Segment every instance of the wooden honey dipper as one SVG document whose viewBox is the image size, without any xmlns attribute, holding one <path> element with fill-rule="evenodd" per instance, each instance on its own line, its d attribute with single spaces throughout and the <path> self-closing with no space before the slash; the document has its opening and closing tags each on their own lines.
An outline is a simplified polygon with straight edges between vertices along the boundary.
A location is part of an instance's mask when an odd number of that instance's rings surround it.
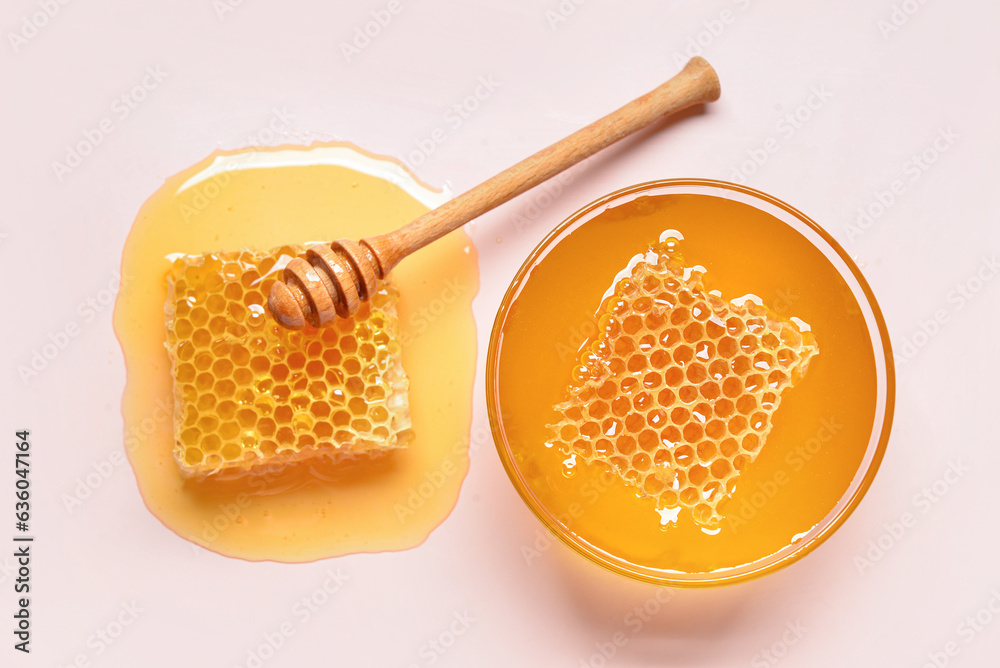
<svg viewBox="0 0 1000 668">
<path fill-rule="evenodd" d="M 404 257 L 610 145 L 664 117 L 691 106 L 716 100 L 720 94 L 720 85 L 715 71 L 703 58 L 695 57 L 689 61 L 681 72 L 654 90 L 526 159 L 393 232 L 364 239 L 359 242 L 344 239 L 311 247 L 303 257 L 292 259 L 284 269 L 283 280 L 273 284 L 267 305 L 275 320 L 286 328 L 297 329 L 309 324 L 318 327 L 342 317 L 349 317 L 374 293 L 378 284 Z"/>
</svg>

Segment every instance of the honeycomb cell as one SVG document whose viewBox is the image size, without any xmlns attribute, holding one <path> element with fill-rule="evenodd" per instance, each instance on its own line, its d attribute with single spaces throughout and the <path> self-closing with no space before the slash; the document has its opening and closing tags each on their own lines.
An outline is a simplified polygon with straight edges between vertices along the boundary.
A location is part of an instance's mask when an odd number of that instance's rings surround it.
<svg viewBox="0 0 1000 668">
<path fill-rule="evenodd" d="M 209 313 L 204 307 L 197 307 L 192 309 L 189 318 L 192 325 L 199 328 L 203 327 L 208 323 L 209 317 Z"/>
<path fill-rule="evenodd" d="M 645 325 L 647 330 L 654 333 L 665 325 L 667 321 L 666 316 L 656 310 L 651 310 L 645 317 Z"/>
<path fill-rule="evenodd" d="M 777 358 L 778 362 L 781 366 L 786 368 L 794 364 L 797 359 L 795 352 L 786 348 L 782 348 L 777 351 Z"/>
<path fill-rule="evenodd" d="M 668 349 L 674 346 L 680 339 L 680 332 L 676 329 L 670 328 L 663 331 L 659 338 L 662 348 Z"/>
<path fill-rule="evenodd" d="M 207 434 L 202 439 L 200 443 L 200 447 L 206 454 L 216 452 L 221 446 L 221 440 L 217 434 Z"/>
<path fill-rule="evenodd" d="M 290 403 L 293 408 L 298 411 L 307 410 L 309 406 L 313 401 L 311 396 L 304 392 L 297 392 L 290 397 Z"/>
<path fill-rule="evenodd" d="M 719 319 L 714 316 L 709 316 L 705 324 L 706 338 L 713 341 L 720 339 L 726 332 L 726 327 Z"/>
<path fill-rule="evenodd" d="M 213 387 L 213 382 L 216 378 L 210 373 L 200 374 L 197 380 L 198 389 L 202 391 L 214 391 L 215 395 L 220 398 L 225 398 L 232 397 L 235 392 L 236 387 L 234 382 L 227 380 L 222 380 L 215 382 Z M 227 404 L 233 402 L 226 402 Z"/>
<path fill-rule="evenodd" d="M 643 377 L 643 387 L 646 389 L 654 389 L 663 383 L 661 374 L 650 372 Z"/>
<path fill-rule="evenodd" d="M 710 463 L 715 461 L 718 449 L 715 442 L 707 440 L 698 444 L 697 449 L 698 457 L 700 461 Z"/>
<path fill-rule="evenodd" d="M 290 332 L 271 322 L 264 305 L 275 276 L 272 271 L 282 255 L 300 255 L 305 249 L 288 246 L 270 251 L 219 252 L 179 258 L 169 272 L 166 317 L 168 348 L 174 380 L 175 459 L 185 477 L 228 477 L 269 471 L 313 457 L 335 458 L 376 454 L 404 446 L 411 437 L 407 394 L 408 382 L 401 365 L 398 341 L 397 291 L 386 281 L 353 318 L 341 319 L 335 327 Z M 347 406 L 347 396 L 354 396 L 349 412 L 334 407 Z"/>
<path fill-rule="evenodd" d="M 257 423 L 259 416 L 259 410 L 248 408 L 244 408 L 237 411 L 235 415 L 236 421 L 244 430 L 251 430 Z"/>
<path fill-rule="evenodd" d="M 694 359 L 694 351 L 689 345 L 681 345 L 674 349 L 672 357 L 675 363 L 679 366 L 684 366 Z"/>
<path fill-rule="evenodd" d="M 667 412 L 660 408 L 655 408 L 646 413 L 646 420 L 649 426 L 653 428 L 661 428 L 666 424 L 667 418 Z"/>
<path fill-rule="evenodd" d="M 748 421 L 742 416 L 738 415 L 730 419 L 728 426 L 729 431 L 732 435 L 737 436 L 743 433 L 748 427 Z"/>
<path fill-rule="evenodd" d="M 725 396 L 730 399 L 735 399 L 741 396 L 744 391 L 743 383 L 739 377 L 735 376 L 730 376 L 723 381 L 722 390 Z"/>
<path fill-rule="evenodd" d="M 647 392 L 641 392 L 634 397 L 632 403 L 638 411 L 644 411 L 654 406 L 654 400 L 651 394 Z"/>
<path fill-rule="evenodd" d="M 659 495 L 663 491 L 664 487 L 663 483 L 657 478 L 651 475 L 647 475 L 644 481 L 643 480 L 642 490 L 646 495 L 653 496 Z"/>
<path fill-rule="evenodd" d="M 694 402 L 698 399 L 699 389 L 693 385 L 684 385 L 678 389 L 677 394 L 680 401 L 686 404 L 690 404 Z"/>
<path fill-rule="evenodd" d="M 730 374 L 730 366 L 727 361 L 720 359 L 715 359 L 708 364 L 708 371 L 709 375 L 713 380 L 718 381 L 722 380 Z"/>
<path fill-rule="evenodd" d="M 644 326 L 643 319 L 640 315 L 632 315 L 625 318 L 622 322 L 622 329 L 625 334 L 632 335 L 636 334 Z"/>
<path fill-rule="evenodd" d="M 233 373 L 233 379 L 238 387 L 245 387 L 252 384 L 254 377 L 253 373 L 247 369 L 242 367 L 236 369 Z"/>
<path fill-rule="evenodd" d="M 222 294 L 211 294 L 206 301 L 206 307 L 209 313 L 214 314 L 218 314 L 225 310 L 227 305 L 227 298 Z"/>
<path fill-rule="evenodd" d="M 178 439 L 181 444 L 194 446 L 198 444 L 202 433 L 196 428 L 189 428 L 184 430 L 179 434 Z"/>
<path fill-rule="evenodd" d="M 688 381 L 697 386 L 708 378 L 708 373 L 704 366 L 698 363 L 694 363 L 688 367 L 686 374 Z"/>
<path fill-rule="evenodd" d="M 304 368 L 306 361 L 306 356 L 301 352 L 294 352 L 287 356 L 287 366 L 292 370 L 298 370 Z"/>
<path fill-rule="evenodd" d="M 310 431 L 313 427 L 316 421 L 307 413 L 302 413 L 293 417 L 292 421 L 292 425 L 296 432 L 303 432 Z"/>
<path fill-rule="evenodd" d="M 208 328 L 210 333 L 215 336 L 220 336 L 224 334 L 231 323 L 225 316 L 215 316 L 209 321 Z"/>
<path fill-rule="evenodd" d="M 706 436 L 716 442 L 723 438 L 726 434 L 726 428 L 725 424 L 722 420 L 714 419 L 705 424 L 705 432 Z"/>
<path fill-rule="evenodd" d="M 210 415 L 199 418 L 198 422 L 198 426 L 201 432 L 208 433 L 215 431 L 218 427 L 220 423 L 218 418 Z"/>
<path fill-rule="evenodd" d="M 734 338 L 727 336 L 719 340 L 717 347 L 718 353 L 724 358 L 730 358 L 737 354 L 739 350 L 739 346 Z"/>
<path fill-rule="evenodd" d="M 705 334 L 704 329 L 701 324 L 697 322 L 693 322 L 686 327 L 683 332 L 683 337 L 686 342 L 691 343 L 703 341 Z"/>
<path fill-rule="evenodd" d="M 702 397 L 710 401 L 718 399 L 721 393 L 721 390 L 719 386 L 716 382 L 709 381 L 704 383 L 700 386 L 699 391 Z"/>
<path fill-rule="evenodd" d="M 245 366 L 249 363 L 251 355 L 250 352 L 244 344 L 237 344 L 232 347 L 231 354 L 231 358 L 234 364 L 238 366 Z"/>
<path fill-rule="evenodd" d="M 615 444 L 616 449 L 620 454 L 628 456 L 636 452 L 637 446 L 636 439 L 626 434 L 618 438 Z"/>
<path fill-rule="evenodd" d="M 696 464 L 690 468 L 687 473 L 688 480 L 694 485 L 700 487 L 707 481 L 709 473 L 707 468 L 700 464 Z"/>
<path fill-rule="evenodd" d="M 280 450 L 291 449 L 296 440 L 293 430 L 288 426 L 284 426 L 279 428 L 276 434 L 276 438 Z"/>
<path fill-rule="evenodd" d="M 645 370 L 649 361 L 641 352 L 633 355 L 629 358 L 627 365 L 629 372 L 633 373 L 637 373 Z"/>
<path fill-rule="evenodd" d="M 633 311 L 637 313 L 645 313 L 653 307 L 653 299 L 647 296 L 640 296 L 631 303 L 630 306 Z"/>
<path fill-rule="evenodd" d="M 274 412 L 274 419 L 280 424 L 285 424 L 289 423 L 294 415 L 294 409 L 288 405 L 278 405 Z"/>
<path fill-rule="evenodd" d="M 179 383 L 188 383 L 196 379 L 196 371 L 193 365 L 189 364 L 177 364 L 175 367 L 175 380 Z"/>
<path fill-rule="evenodd" d="M 236 283 L 230 283 L 224 287 L 224 294 L 229 303 L 229 307 L 231 310 L 234 306 L 238 306 L 243 294 L 243 290 L 240 284 Z"/>
<path fill-rule="evenodd" d="M 724 398 L 720 398 L 713 404 L 713 413 L 720 418 L 727 418 L 734 414 L 736 409 L 734 404 L 730 399 Z"/>
<path fill-rule="evenodd" d="M 623 417 L 629 413 L 632 404 L 626 396 L 620 396 L 611 401 L 611 411 L 615 416 Z"/>
<path fill-rule="evenodd" d="M 552 428 L 550 444 L 586 463 L 601 462 L 641 494 L 654 498 L 659 508 L 685 508 L 696 523 L 711 528 L 721 523 L 720 503 L 734 492 L 737 478 L 765 446 L 782 393 L 804 377 L 810 360 L 820 351 L 811 332 L 792 319 L 777 316 L 752 298 L 729 303 L 704 288 L 702 267 L 686 267 L 673 238 L 655 246 L 631 267 L 631 278 L 620 280 L 598 310 L 596 333 L 582 345 L 578 369 L 567 389 L 567 399 L 555 407 L 559 418 Z"/>
<path fill-rule="evenodd" d="M 757 409 L 757 401 L 753 394 L 746 394 L 739 397 L 736 403 L 736 407 L 739 412 L 744 415 L 748 415 Z"/>
<path fill-rule="evenodd" d="M 220 426 L 218 433 L 223 440 L 227 442 L 230 442 L 236 439 L 240 432 L 240 428 L 238 424 L 234 422 L 226 422 Z"/>
<path fill-rule="evenodd" d="M 635 433 L 641 431 L 645 426 L 646 418 L 642 413 L 634 412 L 626 416 L 625 421 L 625 429 L 631 433 Z"/>
<path fill-rule="evenodd" d="M 720 443 L 719 450 L 723 457 L 727 459 L 732 459 L 739 451 L 739 444 L 734 438 L 723 438 Z"/>
<path fill-rule="evenodd" d="M 674 366 L 664 370 L 664 382 L 672 387 L 679 387 L 684 379 L 684 370 L 679 366 Z"/>
<path fill-rule="evenodd" d="M 698 422 L 690 422 L 684 426 L 682 433 L 686 441 L 690 443 L 696 443 L 701 440 L 704 434 L 704 430 Z"/>
<path fill-rule="evenodd" d="M 212 373 L 217 378 L 224 378 L 228 377 L 232 374 L 234 367 L 233 363 L 228 359 L 222 358 L 216 360 L 212 366 Z"/>
<path fill-rule="evenodd" d="M 186 339 L 190 337 L 194 330 L 193 326 L 187 319 L 179 319 L 176 324 L 174 334 L 178 339 Z"/>
</svg>

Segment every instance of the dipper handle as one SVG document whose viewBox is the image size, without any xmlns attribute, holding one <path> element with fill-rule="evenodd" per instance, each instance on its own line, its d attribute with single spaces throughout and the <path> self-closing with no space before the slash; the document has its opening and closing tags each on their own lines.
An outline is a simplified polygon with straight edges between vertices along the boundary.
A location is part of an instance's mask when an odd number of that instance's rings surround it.
<svg viewBox="0 0 1000 668">
<path fill-rule="evenodd" d="M 364 239 L 359 243 L 343 240 L 311 249 L 306 257 L 293 260 L 285 270 L 285 283 L 275 283 L 269 298 L 269 307 L 276 320 L 285 327 L 298 328 L 308 323 L 318 327 L 336 318 L 350 316 L 399 261 L 408 255 L 486 212 L 541 183 L 608 146 L 664 117 L 691 106 L 716 100 L 720 94 L 720 85 L 715 71 L 703 58 L 695 57 L 675 76 L 654 90 L 524 160 L 393 232 Z"/>
</svg>

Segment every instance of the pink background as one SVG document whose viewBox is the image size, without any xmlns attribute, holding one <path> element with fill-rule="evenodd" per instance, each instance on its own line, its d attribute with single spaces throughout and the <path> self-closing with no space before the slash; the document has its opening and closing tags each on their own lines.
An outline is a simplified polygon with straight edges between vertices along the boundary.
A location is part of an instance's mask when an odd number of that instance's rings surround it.
<svg viewBox="0 0 1000 668">
<path fill-rule="evenodd" d="M 0 600 L 3 665 L 65 666 L 81 655 L 93 666 L 244 666 L 269 635 L 292 629 L 264 666 L 340 665 L 793 666 L 894 665 L 995 665 L 1000 649 L 1000 590 L 995 504 L 998 292 L 992 263 L 998 250 L 996 176 L 1000 6 L 991 2 L 844 1 L 836 3 L 730 0 L 626 3 L 510 0 L 344 3 L 186 0 L 167 3 L 71 2 L 43 21 L 37 0 L 6 1 L 0 57 L 5 84 L 0 271 L 8 289 L 0 420 L 6 438 L 0 489 L 12 489 L 12 431 L 32 429 L 34 490 L 33 653 L 27 658 L 11 650 L 12 558 L 0 555 Z M 402 553 L 363 555 L 298 566 L 243 563 L 197 549 L 166 530 L 143 506 L 123 454 L 119 408 L 125 374 L 107 303 L 126 234 L 141 203 L 171 175 L 219 148 L 339 138 L 404 160 L 439 126 L 447 132 L 415 170 L 429 184 L 463 190 L 664 81 L 697 43 L 723 80 L 723 99 L 704 113 L 627 142 L 578 168 L 561 188 L 531 193 L 483 218 L 470 228 L 480 252 L 482 288 L 474 304 L 480 346 L 471 469 L 454 513 L 421 547 Z M 881 473 L 853 518 L 817 552 L 780 573 L 731 589 L 667 593 L 603 572 L 556 543 L 529 563 L 521 549 L 546 536 L 509 484 L 487 433 L 482 376 L 488 334 L 503 292 L 526 254 L 558 221 L 597 196 L 644 180 L 684 176 L 743 180 L 796 206 L 827 228 L 856 257 L 881 302 L 899 357 L 896 425 Z M 51 164 L 108 117 L 114 130 L 60 182 Z M 71 322 L 81 330 L 38 376 L 22 381 L 17 368 Z M 341 45 L 387 6 L 400 10 L 360 52 L 345 58 Z M 482 76 L 499 84 L 457 128 L 444 121 L 447 110 L 474 92 Z M 114 100 L 141 82 L 148 66 L 167 74 L 123 119 Z M 69 512 L 63 501 L 89 473 L 110 463 L 112 471 L 83 504 Z M 132 603 L 142 611 L 109 646 L 93 640 Z M 2 491 L 0 541 L 8 545 L 14 499 Z M 9 39 L 26 21 L 46 24 L 15 50 Z M 318 596 L 330 570 L 349 578 L 333 595 Z M 304 620 L 295 603 L 314 594 L 325 601 Z M 881 215 L 854 229 L 861 206 Z M 260 135 L 273 119 L 280 136 Z"/>
</svg>

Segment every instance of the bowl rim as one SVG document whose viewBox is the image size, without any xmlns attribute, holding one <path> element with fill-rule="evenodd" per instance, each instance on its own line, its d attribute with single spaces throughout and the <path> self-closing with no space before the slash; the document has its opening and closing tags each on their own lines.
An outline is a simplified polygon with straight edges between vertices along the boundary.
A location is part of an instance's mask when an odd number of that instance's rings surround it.
<svg viewBox="0 0 1000 668">
<path fill-rule="evenodd" d="M 648 181 L 618 189 L 589 203 L 571 214 L 548 233 L 535 247 L 521 265 L 504 294 L 493 325 L 488 345 L 485 374 L 488 416 L 492 435 L 505 472 L 521 498 L 543 526 L 576 552 L 609 570 L 643 582 L 680 587 L 698 588 L 733 584 L 749 581 L 784 568 L 812 552 L 839 528 L 853 512 L 870 487 L 884 457 L 892 427 L 895 399 L 895 368 L 888 328 L 874 294 L 860 269 L 841 245 L 821 226 L 797 209 L 777 198 L 750 187 L 720 180 L 701 178 L 671 178 Z M 528 488 L 514 460 L 505 436 L 498 401 L 497 372 L 503 325 L 518 291 L 538 259 L 567 229 L 586 216 L 607 205 L 631 195 L 656 189 L 701 187 L 737 193 L 771 205 L 796 219 L 821 238 L 846 266 L 864 296 L 878 331 L 882 353 L 879 357 L 874 335 L 869 324 L 876 366 L 884 363 L 885 381 L 881 429 L 876 443 L 874 437 L 880 409 L 876 404 L 876 419 L 865 455 L 845 495 L 813 530 L 819 529 L 813 536 L 785 554 L 769 561 L 769 557 L 719 572 L 692 575 L 638 566 L 627 562 L 578 538 L 560 526 Z M 711 197 L 710 193 L 694 193 Z M 830 258 L 823 248 L 817 248 Z"/>
</svg>

